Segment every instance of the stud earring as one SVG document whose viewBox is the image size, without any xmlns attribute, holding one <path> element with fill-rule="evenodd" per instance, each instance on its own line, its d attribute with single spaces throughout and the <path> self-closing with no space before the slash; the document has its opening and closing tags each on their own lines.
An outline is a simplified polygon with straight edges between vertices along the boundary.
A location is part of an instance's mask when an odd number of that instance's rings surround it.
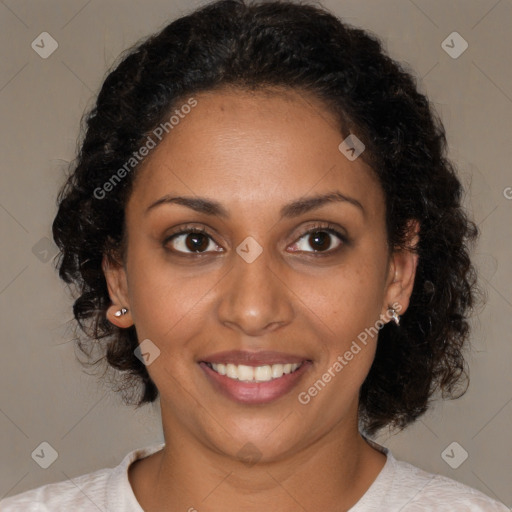
<svg viewBox="0 0 512 512">
<path fill-rule="evenodd" d="M 114 314 L 114 316 L 119 317 L 123 316 L 124 315 L 128 312 L 128 309 L 123 307 Z"/>
<path fill-rule="evenodd" d="M 392 315 L 392 319 L 398 327 L 400 324 L 400 314 L 399 316 L 394 308 L 389 308 L 388 311 L 391 311 Z"/>
</svg>

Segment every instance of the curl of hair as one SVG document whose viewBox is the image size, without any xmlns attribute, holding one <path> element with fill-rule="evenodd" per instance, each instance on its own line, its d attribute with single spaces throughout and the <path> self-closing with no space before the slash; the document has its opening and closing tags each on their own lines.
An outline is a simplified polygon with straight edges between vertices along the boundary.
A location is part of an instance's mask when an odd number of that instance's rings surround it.
<svg viewBox="0 0 512 512">
<path fill-rule="evenodd" d="M 370 435 L 385 426 L 403 428 L 424 413 L 436 391 L 452 399 L 459 384 L 468 377 L 463 354 L 469 333 L 468 316 L 476 300 L 476 274 L 468 252 L 478 233 L 476 225 L 466 216 L 461 204 L 463 189 L 447 156 L 444 128 L 426 97 L 419 92 L 411 74 L 385 54 L 379 41 L 365 31 L 349 26 L 320 7 L 275 1 L 254 4 L 241 0 L 220 0 L 175 21 L 125 52 L 104 81 L 96 102 L 86 118 L 85 136 L 58 198 L 58 211 L 53 224 L 53 236 L 61 251 L 57 264 L 61 279 L 75 286 L 74 316 L 88 340 L 79 340 L 80 349 L 87 353 L 87 344 L 105 340 L 101 358 L 91 364 L 106 360 L 111 367 L 124 373 L 124 385 L 116 389 L 124 394 L 125 403 L 140 405 L 156 400 L 158 392 L 145 367 L 133 354 L 138 342 L 135 327 L 120 330 L 105 318 L 110 301 L 102 266 L 103 254 L 122 264 L 125 248 L 124 209 L 136 175 L 137 167 L 101 199 L 94 194 L 124 165 L 175 107 L 193 94 L 227 87 L 244 90 L 266 90 L 288 88 L 318 97 L 339 121 L 340 138 L 354 132 L 367 146 L 362 156 L 372 167 L 385 193 L 387 234 L 390 248 L 416 250 L 419 260 L 409 307 L 398 326 L 389 323 L 381 327 L 375 360 L 360 390 L 359 418 L 361 427 Z M 421 226 L 418 245 L 410 247 L 407 229 L 411 220 L 417 220 Z"/>
</svg>

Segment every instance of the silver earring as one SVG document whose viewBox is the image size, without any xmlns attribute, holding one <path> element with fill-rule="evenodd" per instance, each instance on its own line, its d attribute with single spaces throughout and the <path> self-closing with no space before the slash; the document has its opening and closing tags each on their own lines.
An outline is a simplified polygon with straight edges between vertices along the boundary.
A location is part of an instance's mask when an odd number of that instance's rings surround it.
<svg viewBox="0 0 512 512">
<path fill-rule="evenodd" d="M 128 309 L 127 309 L 123 307 L 114 314 L 116 317 L 120 317 L 128 312 Z"/>
<path fill-rule="evenodd" d="M 398 327 L 400 324 L 400 314 L 399 316 L 394 308 L 389 308 L 391 309 L 387 310 L 392 312 L 392 319 Z"/>
</svg>

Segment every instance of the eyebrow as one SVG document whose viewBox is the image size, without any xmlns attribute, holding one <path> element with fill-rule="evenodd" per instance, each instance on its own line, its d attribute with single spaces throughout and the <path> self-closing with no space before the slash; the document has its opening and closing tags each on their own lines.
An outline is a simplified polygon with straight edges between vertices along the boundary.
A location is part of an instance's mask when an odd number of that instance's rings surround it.
<svg viewBox="0 0 512 512">
<path fill-rule="evenodd" d="M 293 218 L 299 216 L 333 202 L 342 202 L 356 206 L 365 217 L 366 213 L 361 203 L 356 199 L 336 191 L 328 193 L 312 196 L 290 202 L 282 207 L 280 211 L 281 218 Z M 218 202 L 208 198 L 185 196 L 177 196 L 165 195 L 153 203 L 146 209 L 145 214 L 147 214 L 152 210 L 161 205 L 168 204 L 178 204 L 189 208 L 197 212 L 226 219 L 230 218 L 229 212 Z"/>
</svg>

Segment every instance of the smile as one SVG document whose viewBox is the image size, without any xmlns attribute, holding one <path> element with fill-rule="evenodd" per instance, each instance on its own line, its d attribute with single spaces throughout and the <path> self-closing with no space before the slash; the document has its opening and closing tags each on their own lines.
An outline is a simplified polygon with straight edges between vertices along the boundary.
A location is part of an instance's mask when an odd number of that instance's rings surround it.
<svg viewBox="0 0 512 512">
<path fill-rule="evenodd" d="M 304 376 L 312 367 L 312 360 L 303 360 L 299 362 L 289 363 L 284 362 L 255 366 L 256 362 L 252 361 L 252 365 L 201 361 L 199 365 L 214 390 L 232 401 L 247 405 L 267 404 L 287 395 L 297 388 Z"/>
<path fill-rule="evenodd" d="M 220 375 L 225 376 L 231 379 L 246 382 L 266 382 L 280 378 L 284 375 L 292 373 L 298 369 L 304 363 L 293 363 L 266 365 L 259 366 L 237 365 L 229 363 L 225 364 L 221 363 L 207 363 L 208 366 Z"/>
</svg>

